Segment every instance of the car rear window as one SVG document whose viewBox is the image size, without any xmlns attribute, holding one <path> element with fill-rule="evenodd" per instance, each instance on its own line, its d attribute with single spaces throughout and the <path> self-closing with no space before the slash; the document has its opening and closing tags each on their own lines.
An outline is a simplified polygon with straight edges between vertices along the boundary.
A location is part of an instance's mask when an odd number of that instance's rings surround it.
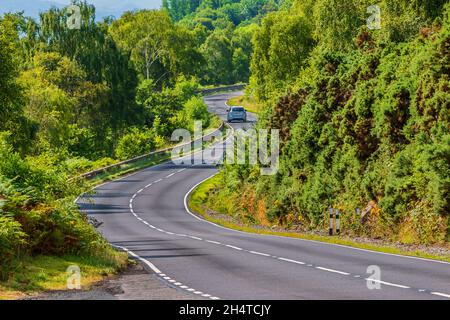
<svg viewBox="0 0 450 320">
<path fill-rule="evenodd" d="M 240 107 L 234 107 L 233 106 L 232 111 L 240 112 L 244 111 L 244 108 Z"/>
</svg>

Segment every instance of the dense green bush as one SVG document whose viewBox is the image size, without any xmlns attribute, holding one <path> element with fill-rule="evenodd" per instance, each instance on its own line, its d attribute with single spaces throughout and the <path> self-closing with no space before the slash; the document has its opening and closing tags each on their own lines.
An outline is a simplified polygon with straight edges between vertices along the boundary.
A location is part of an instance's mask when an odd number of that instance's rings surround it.
<svg viewBox="0 0 450 320">
<path fill-rule="evenodd" d="M 155 137 L 154 133 L 150 130 L 140 130 L 136 128 L 132 128 L 129 133 L 124 135 L 119 141 L 115 153 L 117 158 L 123 160 L 130 159 L 134 157 L 148 153 L 154 150 L 156 144 L 155 141 Z"/>
<path fill-rule="evenodd" d="M 13 259 L 20 253 L 21 248 L 25 247 L 26 241 L 26 234 L 22 231 L 21 224 L 17 221 L 10 217 L 4 216 L 0 213 L 0 259 L 2 262 L 2 266 L 10 264 Z M 0 278 L 2 272 L 0 267 Z"/>
<path fill-rule="evenodd" d="M 201 121 L 203 125 L 203 129 L 209 127 L 210 123 L 210 119 L 211 117 L 209 113 L 206 105 L 202 97 L 194 96 L 187 101 L 184 105 L 181 115 L 182 118 L 181 123 L 184 123 L 184 127 L 192 130 L 194 126 L 194 121 Z"/>
<path fill-rule="evenodd" d="M 442 243 L 449 237 L 450 185 L 450 4 L 442 11 L 442 2 L 430 7 L 424 4 L 415 7 L 403 2 L 396 10 L 405 10 L 405 17 L 410 18 L 408 8 L 419 14 L 414 37 L 393 37 L 397 26 L 388 26 L 379 32 L 360 28 L 339 47 L 329 44 L 336 39 L 324 33 L 303 67 L 297 67 L 298 76 L 290 80 L 282 80 L 286 93 L 264 112 L 259 125 L 282 129 L 281 137 L 283 146 L 279 172 L 273 177 L 257 177 L 253 174 L 241 175 L 238 166 L 227 167 L 225 178 L 227 189 L 239 194 L 244 189 L 257 191 L 252 204 L 240 210 L 242 215 L 248 215 L 263 200 L 266 214 L 271 221 L 283 224 L 295 217 L 294 223 L 306 229 L 326 229 L 328 207 L 340 208 L 344 232 L 351 234 L 366 235 L 413 243 Z M 354 213 L 358 209 L 370 211 L 362 222 Z M 304 59 L 300 53 L 287 54 L 286 61 Z M 345 15 L 348 10 L 340 11 L 337 6 L 334 13 L 323 11 L 325 15 Z M 255 37 L 257 47 L 266 45 L 269 39 Z M 280 81 L 280 76 L 269 75 L 272 81 Z M 333 26 L 325 18 L 321 23 L 329 27 Z M 283 92 L 271 87 L 268 92 Z M 440 19 L 433 23 L 432 18 L 440 15 Z M 271 17 L 266 23 L 277 24 Z"/>
<path fill-rule="evenodd" d="M 7 274 L 10 263 L 22 255 L 49 254 L 63 255 L 68 254 L 102 255 L 107 247 L 107 243 L 87 221 L 86 217 L 80 213 L 73 199 L 85 189 L 75 182 L 68 182 L 68 173 L 63 165 L 58 165 L 57 157 L 46 154 L 34 157 L 21 158 L 17 153 L 13 151 L 6 134 L 1 134 L 0 139 L 0 258 L 2 262 L 0 268 L 0 278 L 4 278 Z"/>
</svg>

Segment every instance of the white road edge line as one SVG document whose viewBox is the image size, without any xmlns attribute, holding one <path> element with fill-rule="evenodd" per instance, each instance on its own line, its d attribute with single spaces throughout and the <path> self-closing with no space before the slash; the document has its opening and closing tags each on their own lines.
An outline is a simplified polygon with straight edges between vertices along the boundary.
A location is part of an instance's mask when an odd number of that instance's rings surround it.
<svg viewBox="0 0 450 320">
<path fill-rule="evenodd" d="M 158 275 L 160 276 L 164 275 L 163 279 L 165 279 L 172 284 L 177 282 L 164 274 L 153 264 L 127 248 L 122 246 L 114 245 L 113 246 L 120 249 L 121 249 L 142 262 L 148 266 L 153 271 Z M 195 294 L 203 294 L 203 292 L 195 290 L 196 289 L 189 288 L 186 286 L 181 286 L 179 287 Z M 211 295 L 208 295 L 210 299 L 216 300 L 221 298 L 216 297 L 212 297 Z"/>
<path fill-rule="evenodd" d="M 160 276 L 161 272 L 157 267 L 147 260 L 143 258 L 126 248 L 121 246 L 116 245 L 112 245 L 114 246 L 121 249 L 137 259 L 144 263 L 149 267 L 150 267 L 152 271 L 153 271 Z"/>
</svg>

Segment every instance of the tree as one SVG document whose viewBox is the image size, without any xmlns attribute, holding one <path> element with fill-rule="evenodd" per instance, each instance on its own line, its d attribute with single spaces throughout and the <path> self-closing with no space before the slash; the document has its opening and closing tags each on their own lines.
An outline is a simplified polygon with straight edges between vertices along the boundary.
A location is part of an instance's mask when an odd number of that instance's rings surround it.
<svg viewBox="0 0 450 320">
<path fill-rule="evenodd" d="M 194 72 L 195 67 L 201 62 L 201 57 L 196 53 L 194 44 L 195 42 L 194 36 L 182 27 L 176 26 L 166 12 L 153 10 L 143 10 L 136 12 L 129 12 L 113 23 L 110 29 L 111 34 L 123 51 L 131 53 L 131 57 L 140 75 L 147 80 L 153 79 L 160 89 L 165 84 L 169 83 L 180 74 L 184 73 L 188 75 Z"/>
<path fill-rule="evenodd" d="M 233 76 L 232 72 L 233 64 L 232 65 L 233 54 L 232 45 L 230 40 L 224 32 L 220 30 L 216 30 L 207 38 L 201 49 L 202 53 L 206 60 L 206 69 L 204 78 L 206 82 L 219 84 L 217 83 L 229 84 L 233 82 Z"/>
<path fill-rule="evenodd" d="M 306 63 L 308 56 L 314 45 L 310 24 L 307 18 L 300 14 L 295 14 L 285 11 L 270 14 L 263 20 L 263 24 L 255 34 L 253 41 L 254 50 L 251 65 L 252 76 L 250 81 L 255 93 L 256 98 L 260 100 L 265 100 L 269 97 L 273 97 L 282 92 L 286 85 L 293 83 Z"/>
<path fill-rule="evenodd" d="M 23 114 L 23 105 L 24 98 L 22 90 L 17 81 L 19 61 L 20 52 L 17 51 L 19 40 L 19 36 L 16 28 L 16 24 L 13 16 L 6 16 L 0 20 L 0 120 L 0 131 L 9 131 L 12 133 L 11 138 L 13 144 L 22 154 L 26 152 L 35 133 L 35 125 L 26 118 Z"/>
<path fill-rule="evenodd" d="M 69 30 L 66 25 L 67 17 L 65 11 L 53 8 L 46 12 L 41 14 L 40 45 L 46 46 L 46 50 L 57 52 L 74 60 L 86 71 L 87 80 L 94 84 L 105 84 L 108 88 L 108 95 L 102 105 L 101 114 L 107 126 L 102 129 L 106 137 L 101 141 L 107 142 L 106 135 L 113 134 L 112 141 L 120 135 L 122 130 L 129 125 L 139 123 L 141 110 L 137 109 L 135 102 L 135 91 L 137 84 L 137 76 L 130 63 L 128 55 L 120 51 L 114 40 L 108 33 L 109 25 L 108 21 L 100 23 L 95 23 L 95 8 L 83 2 L 75 2 L 81 9 L 82 18 L 80 30 Z M 103 147 L 113 151 L 113 145 L 109 143 Z"/>
<path fill-rule="evenodd" d="M 233 82 L 248 82 L 250 75 L 250 64 L 252 57 L 253 48 L 252 43 L 252 39 L 255 32 L 257 31 L 258 27 L 256 24 L 250 24 L 250 25 L 239 27 L 234 30 L 232 38 L 233 56 L 232 60 L 233 68 Z"/>
<path fill-rule="evenodd" d="M 94 84 L 87 80 L 87 75 L 78 63 L 55 52 L 44 53 L 39 51 L 35 56 L 30 68 L 22 73 L 19 80 L 25 90 L 26 100 L 24 111 L 27 117 L 39 125 L 37 133 L 38 141 L 33 146 L 34 153 L 38 154 L 49 149 L 66 149 L 75 155 L 81 155 L 92 157 L 103 145 L 91 145 L 90 150 L 80 150 L 78 145 L 71 145 L 69 141 L 74 140 L 74 134 L 80 129 L 88 129 L 95 137 L 94 141 L 104 141 L 105 128 L 109 125 L 103 116 L 105 105 L 109 91 L 104 84 Z"/>
</svg>

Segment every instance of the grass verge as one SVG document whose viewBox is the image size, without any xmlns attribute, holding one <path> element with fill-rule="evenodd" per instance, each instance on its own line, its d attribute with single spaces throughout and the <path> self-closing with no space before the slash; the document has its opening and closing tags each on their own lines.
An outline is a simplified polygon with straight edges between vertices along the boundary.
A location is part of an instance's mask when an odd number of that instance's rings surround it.
<svg viewBox="0 0 450 320">
<path fill-rule="evenodd" d="M 215 211 L 214 208 L 208 208 L 205 204 L 211 190 L 216 189 L 221 185 L 222 176 L 220 173 L 205 181 L 194 189 L 191 193 L 188 200 L 188 205 L 191 210 L 205 219 L 209 221 L 228 228 L 250 233 L 288 237 L 340 245 L 380 252 L 394 254 L 416 257 L 436 260 L 450 262 L 450 255 L 436 255 L 418 250 L 414 251 L 408 251 L 392 246 L 382 246 L 375 244 L 360 243 L 343 236 L 334 236 L 330 237 L 317 235 L 286 231 L 286 232 L 273 231 L 264 229 L 256 228 L 251 225 L 243 225 L 213 217 L 207 213 L 208 209 Z"/>
<path fill-rule="evenodd" d="M 250 98 L 245 98 L 245 96 L 244 95 L 229 99 L 227 102 L 228 105 L 233 106 L 242 106 L 248 111 L 255 114 L 259 114 L 261 110 L 261 105 L 257 103 L 257 102 Z"/>
<path fill-rule="evenodd" d="M 88 181 L 88 186 L 93 187 L 105 182 L 114 180 L 120 177 L 140 170 L 149 167 L 162 163 L 170 159 L 171 155 L 170 151 L 165 153 L 163 153 L 152 155 L 145 159 L 140 160 L 136 162 L 123 165 L 119 167 L 111 169 L 102 173 L 97 175 L 93 178 Z"/>
<path fill-rule="evenodd" d="M 81 269 L 81 285 L 82 289 L 87 289 L 105 277 L 115 274 L 126 267 L 128 263 L 128 255 L 110 248 L 103 257 L 81 256 L 70 255 L 58 257 L 56 256 L 48 256 L 24 257 L 14 262 L 11 276 L 5 281 L 0 282 L 0 300 L 6 300 L 22 298 L 39 293 L 43 291 L 66 290 L 68 274 L 66 271 L 69 266 L 76 265 Z"/>
</svg>

